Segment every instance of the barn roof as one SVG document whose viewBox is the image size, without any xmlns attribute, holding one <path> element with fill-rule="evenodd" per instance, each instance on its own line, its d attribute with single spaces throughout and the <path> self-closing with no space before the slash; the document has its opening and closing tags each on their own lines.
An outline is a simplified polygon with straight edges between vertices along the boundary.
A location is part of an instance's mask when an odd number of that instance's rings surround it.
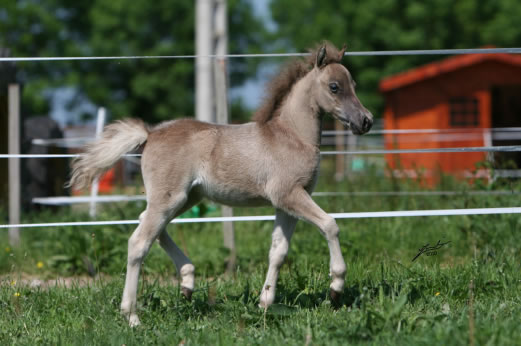
<svg viewBox="0 0 521 346">
<path fill-rule="evenodd" d="M 466 67 L 488 61 L 493 61 L 515 66 L 521 68 L 521 55 L 507 54 L 469 54 L 465 55 L 459 55 L 411 69 L 383 79 L 380 83 L 380 90 L 385 93 L 397 89 L 428 79 Z"/>
</svg>

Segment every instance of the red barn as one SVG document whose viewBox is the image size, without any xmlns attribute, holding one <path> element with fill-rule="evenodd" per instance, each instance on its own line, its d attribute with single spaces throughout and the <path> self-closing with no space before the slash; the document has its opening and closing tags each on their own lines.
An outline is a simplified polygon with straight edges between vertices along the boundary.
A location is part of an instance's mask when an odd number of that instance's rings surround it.
<svg viewBox="0 0 521 346">
<path fill-rule="evenodd" d="M 519 142 L 498 142 L 488 129 L 502 127 L 521 127 L 521 56 L 506 54 L 473 54 L 454 56 L 441 61 L 432 63 L 383 79 L 380 84 L 380 89 L 385 98 L 384 125 L 386 129 L 400 130 L 409 129 L 441 129 L 441 131 L 423 131 L 427 134 L 385 134 L 386 149 L 432 148 L 519 144 Z M 477 162 L 484 161 L 488 156 L 484 153 L 435 153 L 433 154 L 414 154 L 386 155 L 387 162 L 393 168 L 397 168 L 397 162 L 405 169 L 425 168 L 428 176 L 429 172 L 438 168 L 445 172 L 473 171 Z M 521 158 L 515 152 L 512 157 L 520 166 Z"/>
</svg>

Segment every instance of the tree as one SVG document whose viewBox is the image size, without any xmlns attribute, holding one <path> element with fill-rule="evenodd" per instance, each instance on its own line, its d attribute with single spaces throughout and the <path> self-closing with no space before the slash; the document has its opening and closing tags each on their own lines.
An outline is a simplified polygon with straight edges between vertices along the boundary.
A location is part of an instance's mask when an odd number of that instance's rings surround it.
<svg viewBox="0 0 521 346">
<path fill-rule="evenodd" d="M 521 28 L 518 24 L 521 4 L 518 0 L 462 0 L 458 1 L 444 0 L 411 1 L 401 0 L 353 0 L 331 1 L 293 0 L 277 0 L 270 3 L 273 18 L 278 27 L 272 40 L 278 39 L 286 52 L 291 45 L 296 51 L 302 51 L 314 43 L 326 39 L 338 45 L 347 42 L 350 51 L 386 50 L 473 48 L 489 45 L 500 46 L 518 46 L 521 41 Z M 384 77 L 427 62 L 440 59 L 440 56 L 394 56 L 392 57 L 350 57 L 346 61 L 359 86 L 357 93 L 366 106 L 372 110 L 375 115 L 381 114 L 384 102 L 378 92 L 378 82 Z"/>
<path fill-rule="evenodd" d="M 71 2 L 64 0 L 7 0 L 0 12 L 0 46 L 9 48 L 14 56 L 112 56 L 135 55 L 190 55 L 195 53 L 194 2 L 160 0 L 152 2 L 144 0 L 127 1 L 123 0 L 78 0 Z M 70 62 L 33 62 L 19 63 L 19 78 L 25 84 L 22 101 L 25 113 L 41 114 L 48 110 L 48 90 L 66 85 L 76 88 L 77 92 L 97 104 L 107 107 L 114 118 L 136 116 L 152 123 L 181 116 L 192 116 L 194 112 L 194 59 L 144 59 L 137 60 L 82 61 Z M 230 51 L 237 53 L 258 52 L 264 39 L 262 22 L 253 15 L 249 2 L 245 0 L 229 0 L 230 36 Z M 231 63 L 231 77 L 235 85 L 242 82 L 255 71 L 255 60 L 235 59 Z"/>
</svg>

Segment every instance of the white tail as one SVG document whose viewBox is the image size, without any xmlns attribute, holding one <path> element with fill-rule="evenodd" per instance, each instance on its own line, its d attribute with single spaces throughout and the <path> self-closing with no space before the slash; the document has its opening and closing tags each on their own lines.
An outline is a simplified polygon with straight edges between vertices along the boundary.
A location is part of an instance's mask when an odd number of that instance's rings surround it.
<svg viewBox="0 0 521 346">
<path fill-rule="evenodd" d="M 73 160 L 72 165 L 72 173 L 70 181 L 66 185 L 66 187 L 74 187 L 79 189 L 88 187 L 94 179 L 106 171 L 112 166 L 125 154 L 138 148 L 145 143 L 149 134 L 149 129 L 143 121 L 136 119 L 127 119 L 106 126 L 102 134 L 101 138 L 87 145 L 85 153 Z"/>
</svg>

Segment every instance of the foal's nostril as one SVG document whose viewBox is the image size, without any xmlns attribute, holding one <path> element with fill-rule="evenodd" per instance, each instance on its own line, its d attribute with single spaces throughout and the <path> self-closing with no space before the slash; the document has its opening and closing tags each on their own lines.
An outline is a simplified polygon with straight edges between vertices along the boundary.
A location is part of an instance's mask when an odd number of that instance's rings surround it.
<svg viewBox="0 0 521 346">
<path fill-rule="evenodd" d="M 362 126 L 364 131 L 366 132 L 370 130 L 372 126 L 372 120 L 367 117 L 364 117 L 363 122 L 363 126 Z"/>
</svg>

